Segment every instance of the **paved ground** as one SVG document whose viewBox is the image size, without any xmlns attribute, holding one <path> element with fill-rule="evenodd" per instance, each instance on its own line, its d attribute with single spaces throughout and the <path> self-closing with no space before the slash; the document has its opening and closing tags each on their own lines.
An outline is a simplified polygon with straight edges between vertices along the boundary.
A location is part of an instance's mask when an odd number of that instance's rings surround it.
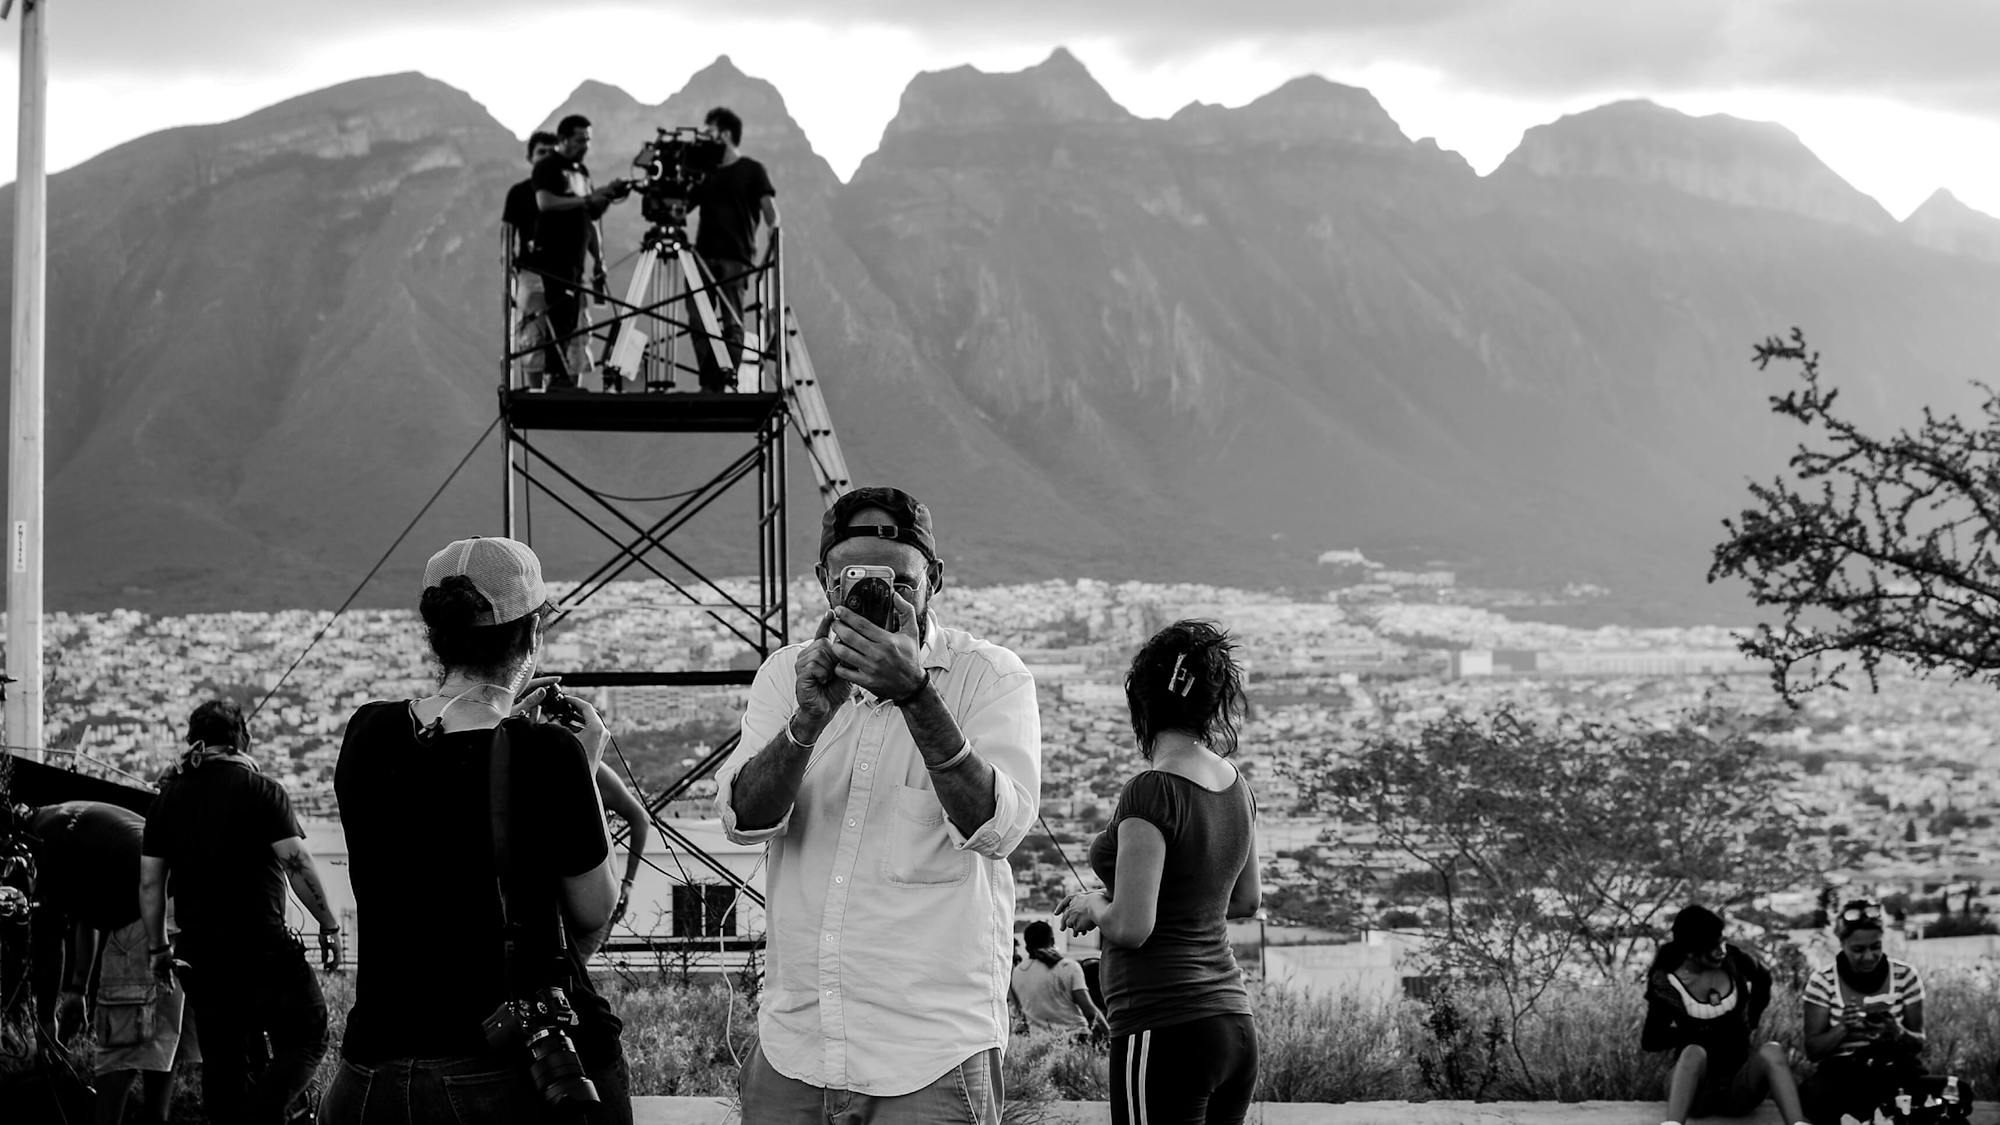
<svg viewBox="0 0 2000 1125">
<path fill-rule="evenodd" d="M 1611 1102 L 1556 1103 L 1378 1102 L 1334 1104 L 1277 1103 L 1252 1107 L 1248 1125 L 1659 1125 L 1663 1106 L 1659 1103 Z M 648 1097 L 635 1100 L 635 1125 L 739 1125 L 737 1115 L 727 1103 L 718 1099 Z M 1106 1103 L 1056 1102 L 1047 1125 L 1108 1125 L 1110 1117 Z M 1739 1125 L 1787 1125 L 1768 1104 L 1760 1114 L 1741 1118 L 1704 1118 L 1704 1122 L 1730 1122 Z M 1975 1125 L 2000 1125 L 2000 1103 L 1981 1102 L 1974 1115 Z"/>
</svg>

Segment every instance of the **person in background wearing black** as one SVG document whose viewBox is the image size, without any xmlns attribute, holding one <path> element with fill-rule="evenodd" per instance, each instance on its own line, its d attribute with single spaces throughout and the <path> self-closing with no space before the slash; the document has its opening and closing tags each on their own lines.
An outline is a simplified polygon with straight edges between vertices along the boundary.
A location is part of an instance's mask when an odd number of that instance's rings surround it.
<svg viewBox="0 0 2000 1125">
<path fill-rule="evenodd" d="M 585 159 L 592 140 L 592 123 L 580 114 L 570 114 L 558 122 L 556 151 L 536 164 L 532 176 L 538 213 L 536 239 L 546 282 L 546 300 L 552 343 L 546 354 L 548 362 L 556 364 L 548 374 L 550 389 L 579 389 L 578 376 L 587 359 L 587 348 L 581 337 L 572 338 L 581 320 L 586 285 L 601 293 L 607 285 L 600 238 L 595 224 L 612 203 L 624 198 L 629 190 L 620 181 L 595 189 Z M 591 273 L 585 274 L 587 261 L 595 264 Z"/>
<path fill-rule="evenodd" d="M 549 602 L 538 559 L 527 545 L 503 537 L 454 541 L 429 559 L 419 608 L 440 674 L 438 692 L 422 699 L 370 702 L 349 720 L 334 776 L 360 925 L 367 933 L 336 1074 L 321 1107 L 320 1125 L 428 1125 L 433 1122 L 539 1123 L 544 1100 L 530 1076 L 528 1051 L 492 1049 L 481 1026 L 509 997 L 490 798 L 495 727 L 507 723 L 512 801 L 508 842 L 514 863 L 507 908 L 517 921 L 549 924 L 521 935 L 523 975 L 561 963 L 563 980 L 517 980 L 521 993 L 552 985 L 564 988 L 578 1021 L 568 1034 L 601 1102 L 601 1120 L 630 1125 L 629 1075 L 619 1041 L 621 1023 L 592 987 L 583 962 L 603 939 L 618 896 L 614 862 L 594 774 L 609 738 L 591 705 L 574 698 L 574 727 L 534 721 L 552 681 L 531 679 Z M 556 949 L 558 913 L 569 940 Z"/>
<path fill-rule="evenodd" d="M 542 267 L 535 238 L 539 212 L 532 169 L 555 152 L 556 134 L 536 130 L 527 141 L 527 158 L 532 175 L 513 185 L 505 198 L 502 219 L 508 228 L 514 276 L 517 328 L 514 349 L 525 353 L 520 360 L 524 383 L 530 390 L 542 390 L 550 336 L 543 279 L 539 271 Z"/>
<path fill-rule="evenodd" d="M 183 993 L 178 984 L 153 980 L 140 908 L 140 860 L 145 818 L 127 809 L 96 801 L 71 801 L 20 811 L 16 821 L 25 828 L 38 869 L 35 966 L 52 977 L 43 987 L 51 990 L 60 979 L 58 1041 L 67 1042 L 80 1017 L 85 991 L 94 987 L 92 1027 L 97 1085 L 96 1121 L 103 1125 L 119 1123 L 134 1081 L 143 1074 L 147 1120 L 165 1122 L 169 1118 L 173 1070 L 181 1040 Z M 45 1014 L 54 997 L 38 988 L 38 1003 Z"/>
<path fill-rule="evenodd" d="M 156 978 L 167 981 L 178 958 L 203 1057 L 203 1111 L 221 1125 L 282 1122 L 307 1088 L 326 1047 L 329 1015 L 315 974 L 285 922 L 287 882 L 318 922 L 322 956 L 338 964 L 340 930 L 284 788 L 261 773 L 250 755 L 250 733 L 239 705 L 218 699 L 198 706 L 190 716 L 184 762 L 165 783 L 146 820 L 140 865 L 140 906 Z M 171 878 L 180 945 L 170 950 L 166 937 L 165 897 Z M 251 1071 L 267 1034 L 272 1055 L 259 1074 Z"/>
<path fill-rule="evenodd" d="M 744 337 L 743 317 L 752 268 L 767 260 L 780 226 L 774 188 L 763 164 L 739 153 L 743 130 L 742 118 L 724 106 L 710 109 L 703 122 L 713 136 L 725 145 L 720 166 L 705 177 L 692 194 L 690 209 L 700 214 L 694 249 L 708 267 L 718 299 L 715 304 L 732 370 L 740 364 Z M 697 353 L 702 391 L 714 392 L 731 389 L 734 381 L 715 364 L 712 350 L 698 337 Z M 757 230 L 760 220 L 765 230 L 763 253 L 757 251 Z"/>
<path fill-rule="evenodd" d="M 1262 900 L 1255 841 L 1255 798 L 1231 761 L 1246 701 L 1230 635 L 1204 621 L 1180 621 L 1158 632 L 1136 654 L 1126 679 L 1126 695 L 1139 752 L 1149 766 L 1125 785 L 1108 828 L 1091 843 L 1088 860 L 1106 889 L 1069 896 L 1057 907 L 1065 928 L 1077 933 L 1102 931 L 1102 989 L 1110 1010 L 1112 1124 L 1240 1125 L 1247 1113 L 1257 1076 L 1258 1046 L 1250 1002 L 1228 938 L 1226 919 L 1253 916 Z"/>
<path fill-rule="evenodd" d="M 1768 1094 L 1785 1121 L 1805 1125 L 1800 1099 L 1783 1047 L 1768 1041 L 1753 1049 L 1751 1043 L 1771 998 L 1773 978 L 1755 954 L 1724 939 L 1724 922 L 1715 912 L 1692 903 L 1675 915 L 1670 940 L 1661 944 L 1646 976 L 1647 1011 L 1641 1034 L 1641 1050 L 1677 1052 L 1669 1079 L 1666 1125 L 1678 1125 L 1692 1116 L 1749 1114 Z"/>
</svg>

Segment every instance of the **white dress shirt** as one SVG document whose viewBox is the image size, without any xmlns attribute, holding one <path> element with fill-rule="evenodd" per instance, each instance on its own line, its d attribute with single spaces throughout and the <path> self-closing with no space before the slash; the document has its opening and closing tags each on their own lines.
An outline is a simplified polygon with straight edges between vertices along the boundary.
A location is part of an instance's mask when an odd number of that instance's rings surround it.
<svg viewBox="0 0 2000 1125">
<path fill-rule="evenodd" d="M 782 733 L 795 710 L 795 667 L 800 644 L 780 649 L 762 665 L 751 689 L 738 747 L 718 772 L 717 806 L 724 830 L 737 843 L 769 842 L 766 896 L 768 969 L 760 1003 L 760 1048 L 779 1074 L 825 1088 L 889 1097 L 921 1089 L 975 1053 L 1005 1044 L 1015 885 L 1006 858 L 1033 825 L 1039 810 L 1041 735 L 1033 678 L 1014 653 L 931 620 L 921 655 L 940 697 L 979 758 L 996 769 L 994 816 L 967 836 L 947 818 L 900 709 L 857 688 L 816 740 L 795 805 L 775 827 L 742 830 L 732 806 L 732 784 L 746 763 Z"/>
</svg>

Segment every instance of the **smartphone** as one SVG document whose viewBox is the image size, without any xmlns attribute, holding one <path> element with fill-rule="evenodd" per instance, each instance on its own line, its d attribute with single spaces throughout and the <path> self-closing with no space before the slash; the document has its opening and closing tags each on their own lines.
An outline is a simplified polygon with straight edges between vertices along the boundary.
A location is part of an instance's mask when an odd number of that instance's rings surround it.
<svg viewBox="0 0 2000 1125">
<path fill-rule="evenodd" d="M 897 632 L 901 625 L 895 606 L 893 587 L 895 573 L 892 568 L 883 566 L 847 566 L 840 571 L 830 595 L 830 601 L 844 607 L 884 629 Z"/>
<path fill-rule="evenodd" d="M 1879 1020 L 1889 1016 L 1892 1004 L 1892 998 L 1888 995 L 1878 995 L 1865 998 L 1862 1002 L 1862 1008 L 1865 1015 L 1871 1019 Z"/>
</svg>

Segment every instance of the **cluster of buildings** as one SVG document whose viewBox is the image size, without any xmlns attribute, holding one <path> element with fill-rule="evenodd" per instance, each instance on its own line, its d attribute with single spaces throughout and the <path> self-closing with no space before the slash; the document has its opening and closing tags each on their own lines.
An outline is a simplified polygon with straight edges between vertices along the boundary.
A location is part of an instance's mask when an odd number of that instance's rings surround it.
<svg viewBox="0 0 2000 1125">
<path fill-rule="evenodd" d="M 1772 695 L 1763 669 L 1743 661 L 1725 629 L 1582 629 L 1523 621 L 1461 602 L 1296 597 L 1208 586 L 1074 581 L 947 591 L 937 610 L 948 621 L 1015 649 L 1037 675 L 1045 742 L 1042 813 L 1051 832 L 1031 837 L 1014 858 L 1023 914 L 1043 912 L 1075 884 L 1089 837 L 1103 827 L 1124 781 L 1141 768 L 1126 715 L 1122 681 L 1129 656 L 1154 629 L 1183 616 L 1216 619 L 1239 637 L 1253 711 L 1241 734 L 1241 763 L 1258 790 L 1271 926 L 1329 925 L 1327 871 L 1367 849 L 1369 826 L 1335 823 L 1311 804 L 1309 779 L 1374 728 L 1509 704 L 1530 717 L 1601 716 L 1662 723 L 1691 708 L 1718 703 L 1763 715 L 1762 736 L 1786 765 L 1788 793 L 1810 816 L 1813 831 L 1847 841 L 1854 883 L 1920 898 L 1950 887 L 1980 901 L 2000 883 L 1999 697 L 1974 689 L 1892 675 L 1878 692 L 1819 693 L 1793 711 Z M 260 757 L 317 825 L 316 849 L 340 849 L 331 780 L 346 717 L 364 701 L 428 694 L 434 682 L 419 623 L 410 611 L 350 611 L 331 624 L 323 611 L 156 616 L 127 612 L 51 615 L 47 628 L 49 741 L 83 768 L 150 780 L 178 753 L 186 716 L 198 701 L 219 693 L 263 703 L 252 726 Z M 601 670 L 754 667 L 757 656 L 739 636 L 706 613 L 651 605 L 654 586 L 614 586 L 568 618 L 545 645 L 545 667 Z M 735 724 L 743 689 L 613 688 L 597 696 L 645 790 L 672 779 Z M 637 933 L 698 928 L 714 939 L 754 934 L 759 921 L 740 899 L 701 906 L 713 873 L 664 851 L 632 923 Z M 821 608 L 818 592 L 803 584 L 792 589 L 792 636 L 810 635 Z M 701 820 L 709 790 L 700 786 L 666 813 L 684 817 L 693 838 L 720 841 Z M 754 849 L 724 861 L 753 873 Z M 1371 927 L 1379 918 L 1338 920 Z"/>
</svg>

